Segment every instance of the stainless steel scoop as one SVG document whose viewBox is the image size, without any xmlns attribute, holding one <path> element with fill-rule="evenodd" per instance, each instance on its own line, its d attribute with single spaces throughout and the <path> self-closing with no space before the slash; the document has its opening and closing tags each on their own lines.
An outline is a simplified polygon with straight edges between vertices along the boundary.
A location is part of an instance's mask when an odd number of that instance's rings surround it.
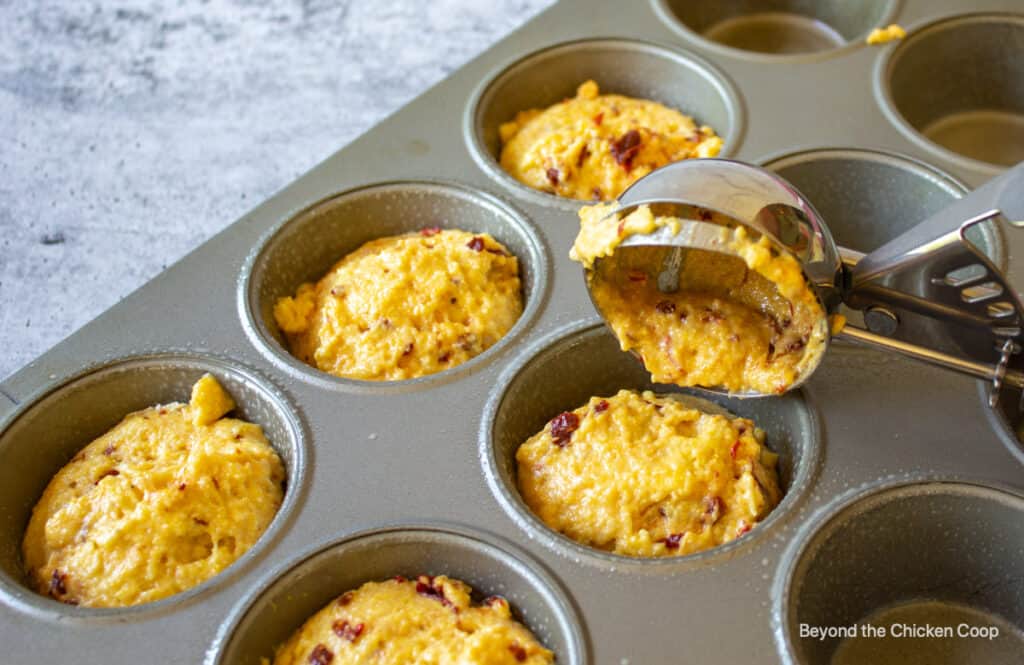
<svg viewBox="0 0 1024 665">
<path fill-rule="evenodd" d="M 961 355 L 940 352 L 915 339 L 899 340 L 849 324 L 836 336 L 991 381 L 990 403 L 994 406 L 1004 385 L 1024 389 L 1022 326 L 1024 319 L 1021 291 L 1013 284 L 1024 285 L 1024 220 L 1024 207 L 1024 162 L 866 256 L 837 247 L 822 218 L 795 188 L 778 175 L 749 164 L 724 159 L 698 159 L 675 163 L 657 170 L 635 183 L 619 198 L 620 208 L 611 214 L 622 217 L 642 205 L 652 206 L 659 215 L 675 216 L 682 221 L 677 232 L 665 226 L 650 234 L 629 236 L 611 256 L 597 260 L 586 275 L 588 288 L 616 271 L 643 261 L 663 293 L 687 288 L 682 270 L 690 252 L 734 253 L 723 240 L 722 226 L 745 226 L 754 238 L 767 236 L 776 250 L 795 256 L 828 313 L 835 313 L 841 303 L 888 323 L 891 332 L 904 312 L 913 312 L 938 320 Z M 1004 231 L 1007 247 L 1005 264 L 999 267 L 965 236 L 968 228 L 989 221 Z M 801 385 L 819 365 L 807 366 L 791 388 Z M 739 396 L 762 396 L 758 392 Z M 724 392 L 708 386 L 709 392 Z"/>
</svg>

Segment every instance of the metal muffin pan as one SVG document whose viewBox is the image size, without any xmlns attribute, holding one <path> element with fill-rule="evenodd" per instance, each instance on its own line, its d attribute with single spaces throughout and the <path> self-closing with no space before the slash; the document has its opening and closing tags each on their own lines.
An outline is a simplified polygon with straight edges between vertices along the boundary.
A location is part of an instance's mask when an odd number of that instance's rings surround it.
<svg viewBox="0 0 1024 665">
<path fill-rule="evenodd" d="M 538 311 L 545 292 L 550 261 L 547 252 L 527 220 L 496 198 L 456 186 L 421 181 L 380 184 L 348 191 L 316 203 L 276 228 L 250 257 L 240 284 L 240 312 L 253 343 L 288 373 L 325 386 L 366 392 L 407 390 L 450 377 L 486 361 L 525 328 Z M 409 380 L 380 382 L 338 378 L 307 365 L 290 354 L 274 319 L 273 306 L 280 297 L 294 295 L 301 283 L 318 281 L 341 258 L 372 239 L 417 231 L 434 226 L 490 234 L 518 258 L 525 310 L 516 324 L 495 346 L 465 363 L 433 375 Z"/>
<path fill-rule="evenodd" d="M 345 591 L 357 588 L 365 581 L 388 579 L 400 574 L 413 579 L 419 574 L 446 575 L 465 581 L 473 587 L 476 602 L 492 594 L 502 594 L 515 609 L 517 618 L 531 625 L 542 642 L 559 655 L 559 662 L 575 665 L 588 663 L 584 638 L 570 601 L 550 576 L 526 562 L 524 555 L 508 543 L 496 544 L 465 529 L 441 525 L 402 525 L 358 534 L 331 544 L 284 571 L 272 571 L 266 587 L 259 589 L 225 624 L 216 654 L 210 660 L 215 663 L 259 663 L 261 657 L 268 656 L 310 617 Z"/>
<path fill-rule="evenodd" d="M 649 386 L 641 369 L 619 351 L 595 321 L 578 266 L 568 260 L 579 204 L 525 189 L 496 169 L 495 127 L 517 111 L 569 96 L 584 77 L 594 77 L 605 91 L 645 95 L 691 112 L 726 137 L 726 155 L 777 167 L 805 187 L 844 243 L 866 250 L 999 169 L 934 148 L 924 134 L 935 118 L 920 119 L 890 101 L 893 76 L 900 76 L 901 99 L 927 94 L 937 81 L 906 78 L 918 30 L 967 11 L 993 14 L 968 23 L 1017 25 L 1015 0 L 865 2 L 870 19 L 852 27 L 832 16 L 835 46 L 798 54 L 766 54 L 720 45 L 713 25 L 686 24 L 662 2 L 615 4 L 564 0 L 302 177 L 84 328 L 0 384 L 0 534 L 0 638 L 4 662 L 149 662 L 250 662 L 320 601 L 366 579 L 424 570 L 462 575 L 482 593 L 505 593 L 530 625 L 566 663 L 801 662 L 807 645 L 779 643 L 775 608 L 785 600 L 777 583 L 795 565 L 814 571 L 812 552 L 826 535 L 831 513 L 853 491 L 888 497 L 894 484 L 926 479 L 967 479 L 982 492 L 1022 493 L 1022 452 L 1009 424 L 982 403 L 977 382 L 865 349 L 836 343 L 804 391 L 786 398 L 723 404 L 760 422 L 781 459 L 786 498 L 772 516 L 735 544 L 687 558 L 650 562 L 617 557 L 565 541 L 518 506 L 509 455 L 514 445 L 556 412 L 583 402 L 590 393 Z M 155 402 L 187 399 L 189 381 L 208 369 L 225 381 L 246 415 L 261 423 L 290 465 L 286 506 L 262 541 L 229 570 L 192 592 L 128 611 L 73 608 L 31 594 L 18 579 L 19 532 L 47 479 L 75 450 L 129 411 Z M 490 232 L 517 254 L 523 267 L 526 310 L 513 332 L 487 353 L 449 372 L 410 382 L 371 384 L 330 378 L 286 355 L 268 313 L 273 299 L 320 273 L 361 241 L 430 224 Z M 900 22 L 912 33 L 903 43 L 868 48 L 859 35 L 875 20 Z M 952 498 L 948 518 L 989 522 L 984 501 Z M 838 181 L 883 203 L 851 209 L 848 199 L 831 199 Z M 875 513 L 892 521 L 886 532 L 929 527 L 895 508 Z M 805 3 L 780 1 L 773 11 L 842 10 L 853 3 Z M 873 561 L 866 544 L 837 540 L 846 561 Z M 799 582 L 808 600 L 834 587 L 821 574 Z M 964 597 L 963 601 L 1021 627 L 1020 615 Z M 991 237 L 993 252 L 1024 251 L 1012 238 Z M 1005 49 L 1004 68 L 984 75 L 988 85 L 1020 63 Z M 974 93 L 944 107 L 957 113 L 986 98 Z M 882 591 L 890 581 L 880 565 L 870 585 Z M 735 2 L 732 18 L 751 12 L 752 3 Z M 997 534 L 972 524 L 994 547 Z M 980 507 L 977 513 L 955 507 L 962 499 Z M 324 584 L 301 573 L 316 568 Z"/>
<path fill-rule="evenodd" d="M 741 0 L 729 2 L 702 3 L 685 0 L 655 0 L 655 7 L 667 22 L 687 38 L 706 40 L 706 46 L 721 53 L 768 60 L 778 60 L 812 54 L 830 54 L 855 48 L 873 28 L 886 25 L 894 16 L 899 4 L 898 0 L 862 0 L 855 2 L 840 0 Z"/>
<path fill-rule="evenodd" d="M 37 616 L 57 619 L 114 620 L 139 613 L 159 612 L 187 602 L 230 578 L 236 571 L 253 563 L 284 528 L 304 492 L 308 453 L 304 428 L 286 397 L 269 382 L 251 370 L 214 357 L 179 354 L 161 354 L 132 358 L 90 369 L 30 403 L 0 435 L 0 507 L 0 599 Z M 213 373 L 238 404 L 233 414 L 260 425 L 282 459 L 286 472 L 285 496 L 281 508 L 260 540 L 227 570 L 192 589 L 157 602 L 125 608 L 93 609 L 67 605 L 36 593 L 28 584 L 20 554 L 23 535 L 34 505 L 54 474 L 77 454 L 79 450 L 120 422 L 128 413 L 156 405 L 188 401 L 191 385 L 205 373 Z"/>
<path fill-rule="evenodd" d="M 995 409 L 986 409 L 986 414 L 996 432 L 1014 456 L 1024 465 L 1024 425 L 1015 414 L 1015 400 L 1019 401 L 1021 397 L 1020 391 L 1008 391 Z M 978 384 L 979 397 L 984 405 L 989 399 L 986 385 Z"/>
<path fill-rule="evenodd" d="M 514 520 L 546 545 L 573 559 L 619 568 L 691 568 L 720 557 L 726 557 L 771 532 L 775 524 L 785 520 L 811 486 L 821 455 L 822 435 L 815 409 L 803 391 L 799 390 L 774 400 L 717 399 L 699 406 L 712 413 L 718 408 L 752 420 L 765 431 L 771 448 L 780 455 L 778 468 L 785 499 L 750 535 L 717 548 L 686 557 L 641 558 L 619 555 L 582 545 L 550 529 L 525 505 L 517 490 L 515 453 L 520 444 L 543 428 L 553 415 L 578 407 L 595 395 L 613 395 L 621 389 L 688 395 L 677 387 L 653 383 L 644 368 L 630 355 L 621 352 L 613 334 L 597 320 L 560 329 L 522 353 L 501 378 L 484 411 L 480 433 L 481 459 L 493 492 Z"/>
<path fill-rule="evenodd" d="M 694 55 L 648 43 L 617 39 L 587 39 L 561 44 L 532 53 L 502 70 L 478 89 L 467 108 L 464 131 L 478 165 L 520 196 L 544 203 L 572 209 L 579 208 L 582 202 L 539 191 L 522 184 L 502 169 L 498 161 L 500 150 L 499 126 L 523 110 L 547 107 L 575 95 L 577 86 L 590 78 L 597 81 L 602 94 L 616 94 L 654 100 L 692 116 L 701 124 L 711 125 L 725 142 L 721 157 L 728 157 L 740 140 L 744 126 L 743 109 L 738 92 L 723 73 L 708 62 Z"/>
<path fill-rule="evenodd" d="M 999 166 L 1010 166 L 1024 160 L 1024 15 L 977 14 L 938 20 L 921 28 L 880 62 L 876 72 L 876 80 L 886 113 L 908 137 L 937 155 L 995 174 L 999 172 Z M 915 82 L 928 79 L 932 83 L 922 89 Z"/>
<path fill-rule="evenodd" d="M 827 665 L 836 657 L 841 637 L 800 641 L 800 625 L 846 627 L 872 617 L 884 617 L 877 625 L 926 623 L 996 627 L 1000 634 L 989 639 L 964 639 L 957 649 L 936 645 L 928 651 L 927 662 L 937 665 L 962 662 L 1012 665 L 1024 650 L 1024 588 L 1018 581 L 1024 549 L 1024 495 L 981 485 L 940 479 L 923 478 L 894 482 L 844 496 L 798 534 L 775 582 L 773 617 L 784 662 L 805 665 Z M 836 658 L 841 663 L 899 663 L 914 655 L 914 648 L 898 638 L 887 641 L 863 639 L 856 657 Z"/>
</svg>

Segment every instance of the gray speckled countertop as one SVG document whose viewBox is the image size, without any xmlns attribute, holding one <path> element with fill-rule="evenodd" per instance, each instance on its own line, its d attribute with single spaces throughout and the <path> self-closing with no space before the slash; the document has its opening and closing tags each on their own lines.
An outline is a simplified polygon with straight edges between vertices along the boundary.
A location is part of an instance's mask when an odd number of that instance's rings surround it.
<svg viewBox="0 0 1024 665">
<path fill-rule="evenodd" d="M 264 199 L 548 5 L 552 0 L 389 0 L 385 2 L 341 0 L 0 0 L 0 169 L 0 377 L 7 376 L 119 300 Z"/>
</svg>

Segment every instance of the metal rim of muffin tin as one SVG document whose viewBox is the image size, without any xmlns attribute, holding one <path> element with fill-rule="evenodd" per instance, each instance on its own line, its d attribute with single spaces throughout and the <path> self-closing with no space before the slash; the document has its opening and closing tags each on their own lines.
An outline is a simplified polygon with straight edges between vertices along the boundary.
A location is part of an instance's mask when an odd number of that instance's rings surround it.
<svg viewBox="0 0 1024 665">
<path fill-rule="evenodd" d="M 497 73 L 484 80 L 471 95 L 464 116 L 464 138 L 478 166 L 512 193 L 535 203 L 570 210 L 577 210 L 589 202 L 570 199 L 534 189 L 520 182 L 502 168 L 498 160 L 502 146 L 496 133 L 502 117 L 510 121 L 514 115 L 502 114 L 489 126 L 486 117 L 497 99 L 513 87 L 535 89 L 537 83 L 517 85 L 521 79 L 545 69 L 551 61 L 574 58 L 586 53 L 619 54 L 620 58 L 646 59 L 668 63 L 685 79 L 687 75 L 699 80 L 704 87 L 702 95 L 713 95 L 721 106 L 719 117 L 726 123 L 727 129 L 718 135 L 724 140 L 720 157 L 730 157 L 740 143 L 745 129 L 744 107 L 736 87 L 723 71 L 691 51 L 633 39 L 598 37 L 558 43 L 530 53 L 498 69 Z M 601 78 L 597 70 L 578 71 L 573 79 L 562 77 L 557 80 L 558 95 L 544 94 L 545 100 L 533 102 L 543 108 L 575 94 L 575 87 L 590 77 Z M 599 83 L 602 93 L 617 93 L 666 103 L 663 95 L 655 95 L 619 79 L 609 83 L 606 70 L 604 74 L 605 83 Z M 681 104 L 673 106 L 693 117 L 696 124 L 712 124 L 705 113 L 693 107 Z M 720 132 L 721 122 L 716 122 L 715 131 Z"/>
<path fill-rule="evenodd" d="M 1000 410 L 985 408 L 985 414 L 993 430 L 1009 451 L 1020 463 L 1024 465 L 1024 445 L 1014 428 L 1010 424 L 1005 416 Z M 987 407 L 989 398 L 989 387 L 984 383 L 978 383 L 978 397 L 981 403 Z"/>
<path fill-rule="evenodd" d="M 781 576 L 787 555 L 838 501 L 830 493 L 848 496 L 838 483 L 851 479 L 864 488 L 885 487 L 896 472 L 933 463 L 900 450 L 925 451 L 921 436 L 901 419 L 907 410 L 929 410 L 900 381 L 900 373 L 917 379 L 923 395 L 939 400 L 932 433 L 960 409 L 966 420 L 950 429 L 981 448 L 960 459 L 978 485 L 1020 493 L 1016 462 L 1024 462 L 1024 453 L 1003 417 L 964 395 L 978 384 L 898 364 L 875 365 L 872 353 L 834 344 L 828 372 L 871 382 L 871 372 L 890 372 L 904 392 L 890 400 L 899 409 L 866 413 L 853 385 L 840 399 L 824 377 L 806 390 L 820 433 L 807 490 L 786 482 L 788 506 L 730 545 L 687 557 L 649 561 L 611 555 L 564 540 L 502 497 L 517 498 L 514 488 L 496 475 L 487 429 L 508 389 L 546 345 L 596 326 L 579 279 L 579 267 L 565 260 L 574 225 L 564 223 L 582 203 L 530 190 L 498 170 L 492 156 L 478 143 L 476 120 L 484 93 L 509 70 L 544 53 L 589 42 L 626 44 L 627 48 L 663 52 L 726 82 L 738 120 L 735 137 L 721 154 L 759 163 L 794 153 L 848 149 L 887 152 L 976 187 L 992 169 L 928 149 L 889 118 L 876 76 L 901 43 L 871 48 L 855 40 L 839 48 L 799 55 L 770 56 L 716 45 L 663 14 L 664 0 L 643 3 L 620 21 L 607 21 L 625 8 L 609 5 L 588 14 L 579 0 L 567 0 L 453 76 L 462 114 L 436 128 L 445 144 L 403 153 L 401 141 L 422 134 L 403 110 L 369 134 L 389 151 L 391 167 L 383 170 L 363 139 L 325 162 L 257 210 L 192 255 L 227 263 L 202 268 L 215 277 L 226 273 L 230 296 L 207 297 L 228 309 L 230 343 L 217 335 L 183 351 L 192 358 L 215 358 L 274 380 L 303 431 L 308 457 L 297 508 L 270 543 L 267 533 L 245 557 L 205 584 L 162 601 L 123 610 L 84 610 L 39 597 L 39 613 L 0 593 L 0 615 L 9 611 L 22 627 L 40 618 L 40 629 L 50 631 L 66 618 L 92 632 L 123 623 L 135 631 L 125 644 L 138 652 L 147 636 L 170 634 L 178 660 L 213 658 L 234 635 L 232 621 L 278 577 L 321 550 L 369 531 L 426 526 L 448 499 L 448 488 L 400 520 L 347 514 L 313 502 L 324 492 L 311 461 L 314 451 L 321 468 L 360 442 L 347 438 L 346 404 L 430 394 L 479 403 L 486 416 L 454 434 L 425 441 L 446 441 L 464 471 L 467 453 L 479 488 L 468 493 L 483 505 L 451 523 L 548 574 L 574 610 L 567 618 L 584 643 L 583 662 L 611 663 L 656 661 L 666 636 L 701 635 L 694 648 L 717 643 L 723 656 L 772 662 L 787 655 L 776 641 L 769 605 L 772 585 L 757 581 Z M 271 348 L 277 341 L 257 331 L 247 299 L 253 265 L 280 231 L 317 205 L 364 189 L 410 182 L 459 189 L 522 220 L 540 255 L 543 288 L 528 318 L 529 301 L 514 330 L 486 353 L 454 369 L 421 380 L 364 386 L 336 381 Z M 134 324 L 142 339 L 96 343 L 95 335 L 112 321 L 108 315 L 2 383 L 0 441 L 20 415 L 81 374 L 74 362 L 108 364 L 180 349 L 181 339 L 145 333 L 153 323 Z M 797 124 L 778 118 L 784 148 L 763 138 L 764 79 L 781 83 L 777 73 L 789 65 L 865 78 L 845 99 L 875 133 L 868 137 L 846 132 L 824 135 L 816 123 Z M 965 8 L 952 2 L 937 9 L 918 0 L 895 0 L 889 16 L 914 30 Z M 861 414 L 868 429 L 907 437 L 889 449 L 851 434 L 848 413 Z M 719 621 L 746 600 L 744 639 L 720 640 Z M 198 266 L 188 258 L 136 295 L 147 295 L 177 279 L 189 284 L 184 268 Z M 635 633 L 622 639 L 612 629 L 624 608 L 641 614 Z M 901 476 L 897 483 L 960 478 L 939 462 L 937 475 Z M 341 406 L 336 422 L 316 419 L 328 398 Z M 697 613 L 666 590 L 700 593 Z M 437 89 L 411 105 L 419 111 L 439 102 Z M 1005 0 L 986 0 L 987 15 L 1004 16 Z M 122 317 L 144 301 L 134 296 L 115 308 Z M 647 610 L 662 606 L 674 620 L 665 626 Z M 751 573 L 761 557 L 764 574 L 736 582 L 735 572 Z M 362 170 L 347 168 L 345 160 L 363 149 Z M 311 530 L 310 518 L 327 508 L 325 527 Z M 905 424 L 877 426 L 878 412 Z M 445 119 L 453 117 L 451 97 L 442 104 Z M 34 647 L 55 655 L 50 639 Z M 194 631 L 190 640 L 179 639 L 186 624 Z M 719 579 L 726 594 L 705 584 Z M 941 440 L 940 451 L 960 450 Z M 187 336 L 204 330 L 185 325 Z M 561 15 L 562 29 L 548 18 Z M 434 161 L 434 151 L 452 162 Z M 564 82 L 570 91 L 582 81 Z M 80 643 L 96 650 L 95 640 Z M 673 100 L 648 96 L 667 105 Z"/>
<path fill-rule="evenodd" d="M 291 376 L 326 388 L 361 393 L 394 393 L 411 391 L 452 380 L 464 372 L 471 372 L 494 359 L 530 325 L 547 298 L 550 257 L 533 224 L 507 203 L 482 191 L 470 189 L 451 182 L 421 180 L 376 183 L 340 192 L 310 205 L 298 213 L 288 215 L 264 235 L 247 258 L 238 282 L 238 307 L 245 331 L 254 345 L 269 359 Z M 385 210 L 403 196 L 432 198 L 452 206 L 457 200 L 489 216 L 489 222 L 476 224 L 463 216 L 461 224 L 451 222 L 448 215 L 435 215 L 432 210 L 418 218 L 411 207 L 404 210 L 414 218 L 401 217 L 391 232 L 375 228 L 335 254 L 336 258 L 317 272 L 322 277 L 334 262 L 371 239 L 421 230 L 432 220 L 441 227 L 488 233 L 511 249 L 519 261 L 523 296 L 523 310 L 515 324 L 490 348 L 461 364 L 433 374 L 405 380 L 376 381 L 337 377 L 300 361 L 286 348 L 270 312 L 277 297 L 294 294 L 302 280 L 290 280 L 284 289 L 279 288 L 273 295 L 266 294 L 266 264 L 279 254 L 289 254 L 287 242 L 325 217 L 343 216 L 345 205 L 355 205 L 363 201 L 385 202 Z M 315 282 L 320 278 L 307 274 Z M 316 229 L 305 234 L 308 238 Z"/>
<path fill-rule="evenodd" d="M 364 581 L 382 581 L 401 574 L 411 579 L 417 574 L 446 575 L 469 583 L 474 589 L 474 601 L 481 595 L 478 579 L 489 579 L 487 586 L 508 600 L 517 619 L 524 605 L 523 591 L 534 597 L 530 625 L 544 629 L 537 634 L 542 643 L 557 642 L 564 657 L 558 660 L 569 665 L 582 665 L 588 661 L 587 646 L 575 608 L 557 581 L 521 550 L 508 542 L 460 525 L 437 523 L 419 523 L 380 526 L 360 531 L 325 544 L 268 572 L 261 580 L 235 607 L 222 625 L 206 660 L 209 665 L 237 662 L 238 651 L 247 648 L 262 656 L 285 641 L 310 617 L 336 598 L 340 589 L 357 589 Z M 399 561 L 423 556 L 423 551 L 439 548 L 457 550 L 441 557 L 447 564 L 437 568 L 388 560 L 381 562 L 369 556 L 376 549 L 406 548 L 397 557 Z M 259 637 L 268 647 L 254 649 L 245 643 L 247 635 L 254 632 L 272 634 Z M 349 577 L 351 581 L 333 583 L 324 588 L 318 578 L 333 574 Z M 499 568 L 506 577 L 495 584 L 492 573 L 477 572 L 477 566 Z M 286 598 L 290 605 L 301 604 L 300 612 L 283 605 Z M 534 614 L 545 613 L 538 619 Z"/>
<path fill-rule="evenodd" d="M 903 477 L 881 479 L 847 491 L 820 508 L 798 531 L 784 553 L 774 579 L 771 592 L 773 632 L 781 661 L 787 665 L 803 665 L 825 661 L 809 659 L 800 651 L 796 628 L 801 586 L 810 569 L 817 565 L 824 569 L 840 563 L 828 561 L 819 564 L 818 558 L 827 558 L 833 551 L 827 549 L 833 539 L 856 539 L 850 533 L 858 519 L 869 520 L 872 513 L 888 509 L 902 501 L 912 501 L 924 496 L 943 496 L 958 500 L 986 501 L 1000 504 L 1016 514 L 1019 524 L 1024 515 L 1024 491 L 999 483 L 952 475 L 908 474 Z M 964 537 L 950 532 L 948 523 L 939 521 L 947 527 L 941 536 L 952 546 L 961 545 L 958 555 L 950 556 L 956 571 L 946 570 L 944 580 L 961 601 L 964 594 L 969 602 L 975 597 L 994 592 L 1013 595 L 1014 584 L 971 583 L 962 581 L 971 576 L 960 569 L 978 569 L 980 562 L 956 540 Z M 889 559 L 881 563 L 901 572 L 906 567 L 932 566 L 933 552 L 921 550 L 921 541 L 893 543 L 909 549 L 910 561 L 894 561 Z M 947 602 L 951 600 L 949 591 L 936 584 L 933 588 L 921 589 L 916 597 Z M 927 522 L 936 515 L 921 516 L 922 511 L 908 511 L 903 519 Z M 845 578 L 854 578 L 848 571 L 836 575 L 835 584 L 840 587 Z M 1018 549 L 1014 552 L 995 552 L 1016 561 L 1022 552 Z M 868 615 L 893 604 L 884 603 L 868 609 Z M 867 556 L 876 558 L 889 552 L 872 549 Z M 839 602 L 843 594 L 838 590 L 829 596 Z M 939 541 L 929 541 L 932 550 L 939 548 Z M 860 612 L 853 620 L 863 620 L 866 615 Z M 972 511 L 964 506 L 964 519 Z M 957 579 L 947 581 L 951 571 Z M 983 521 L 986 515 L 980 515 L 976 521 Z M 890 570 L 888 574 L 895 576 L 900 573 Z M 848 625 L 836 622 L 827 625 Z M 1024 632 L 1017 638 L 1024 641 Z M 966 584 L 970 589 L 959 589 Z M 1024 595 L 1019 590 L 1015 597 Z M 924 535 L 915 531 L 917 537 Z"/>
<path fill-rule="evenodd" d="M 901 0 L 882 0 L 878 11 L 872 15 L 864 17 L 861 29 L 850 35 L 843 35 L 843 44 L 823 49 L 797 53 L 773 53 L 753 51 L 724 44 L 709 38 L 694 29 L 678 16 L 671 6 L 669 0 L 651 0 L 651 4 L 655 12 L 665 25 L 685 39 L 698 43 L 704 48 L 719 55 L 772 64 L 811 62 L 844 55 L 862 46 L 865 38 L 872 28 L 886 26 L 899 11 Z M 727 3 L 718 3 L 718 9 L 728 12 Z M 821 22 L 821 17 L 814 17 L 817 22 Z"/>
<path fill-rule="evenodd" d="M 1009 13 L 979 12 L 929 19 L 911 25 L 907 36 L 879 58 L 873 71 L 873 82 L 874 92 L 887 119 L 904 134 L 905 138 L 942 160 L 976 170 L 991 176 L 999 175 L 1005 167 L 995 165 L 960 154 L 929 139 L 922 133 L 922 129 L 910 123 L 894 98 L 892 79 L 894 69 L 899 66 L 901 59 L 918 47 L 920 43 L 930 37 L 956 31 L 966 26 L 990 24 L 1000 25 L 1013 24 L 1019 33 L 1024 35 L 1024 15 Z M 1018 47 L 1016 51 L 1017 58 L 1024 58 L 1024 48 Z M 983 68 L 977 67 L 970 70 L 975 75 L 983 74 Z M 1020 104 L 1024 109 L 1024 100 L 1020 100 Z M 946 76 L 956 76 L 943 71 Z M 956 63 L 955 55 L 950 64 Z M 1000 46 L 1006 46 L 1005 42 L 1001 42 Z"/>
<path fill-rule="evenodd" d="M 0 422 L 0 452 L 15 446 L 37 443 L 39 439 L 18 439 L 19 427 L 30 427 L 32 418 L 56 418 L 48 412 L 69 399 L 68 395 L 88 391 L 109 389 L 108 383 L 130 374 L 155 373 L 180 371 L 190 375 L 193 382 L 207 372 L 214 374 L 235 400 L 240 411 L 267 431 L 274 428 L 286 438 L 267 436 L 268 440 L 280 456 L 286 470 L 286 486 L 281 505 L 270 524 L 251 547 L 221 572 L 191 588 L 160 600 L 132 606 L 113 608 L 92 608 L 72 606 L 39 594 L 27 587 L 27 580 L 0 568 L 0 598 L 19 610 L 45 620 L 56 621 L 118 622 L 139 617 L 166 613 L 199 599 L 255 564 L 280 537 L 305 494 L 308 469 L 313 455 L 303 421 L 287 396 L 269 380 L 256 371 L 233 360 L 210 354 L 162 352 L 120 358 L 88 367 L 51 388 L 42 389 Z M 87 436 L 53 456 L 64 460 L 51 468 L 39 491 L 40 495 L 52 476 L 94 437 Z M 148 400 L 134 395 L 125 399 L 138 404 L 98 430 L 100 434 L 110 429 L 131 412 L 169 402 Z M 240 396 L 238 388 L 244 384 L 254 390 L 249 396 Z M 32 504 L 25 498 L 22 507 L 31 512 Z M 264 409 L 272 410 L 273 414 L 257 413 Z M 15 543 L 20 553 L 21 541 L 19 537 Z M 267 420 L 272 417 L 279 420 L 275 424 Z"/>
<path fill-rule="evenodd" d="M 644 558 L 614 553 L 577 542 L 549 527 L 527 507 L 515 485 L 514 462 L 507 456 L 515 454 L 514 440 L 525 441 L 526 437 L 514 437 L 505 447 L 495 441 L 502 411 L 509 408 L 517 416 L 527 408 L 516 403 L 509 406 L 505 402 L 529 400 L 536 391 L 523 389 L 525 396 L 509 396 L 513 389 L 528 373 L 562 375 L 560 371 L 550 371 L 543 365 L 562 360 L 581 346 L 599 338 L 616 346 L 613 336 L 599 319 L 590 319 L 560 327 L 521 351 L 497 380 L 484 408 L 479 435 L 480 459 L 492 493 L 508 514 L 525 534 L 575 562 L 584 562 L 611 571 L 618 569 L 654 570 L 688 570 L 732 557 L 774 533 L 776 525 L 785 522 L 802 502 L 812 485 L 823 453 L 824 437 L 818 413 L 812 398 L 802 389 L 780 400 L 776 406 L 788 403 L 793 412 L 768 440 L 768 447 L 778 454 L 786 456 L 788 451 L 776 450 L 782 430 L 788 443 L 800 447 L 797 455 L 790 453 L 785 462 L 796 461 L 797 467 L 783 487 L 784 495 L 779 504 L 746 535 L 711 549 L 687 555 Z M 636 376 L 623 379 L 618 385 L 624 389 L 656 389 L 660 392 L 688 394 L 672 386 L 658 386 Z M 750 417 L 760 426 L 763 421 L 743 413 L 744 407 L 754 406 L 754 402 L 709 400 L 714 404 L 741 416 Z M 586 403 L 585 397 L 579 404 L 567 405 L 553 411 L 549 409 L 531 418 L 534 432 L 542 430 L 547 421 L 557 413 Z M 631 357 L 621 354 L 619 358 L 606 357 L 608 363 L 637 364 Z M 613 394 L 607 390 L 585 390 L 594 396 L 609 396 Z"/>
<path fill-rule="evenodd" d="M 912 178 L 927 182 L 957 198 L 969 191 L 966 185 L 948 173 L 930 164 L 899 153 L 885 150 L 850 147 L 832 147 L 782 151 L 768 156 L 760 161 L 760 165 L 767 169 L 781 173 L 796 166 L 824 161 L 841 160 L 866 163 L 871 168 L 878 164 L 884 165 L 908 173 Z M 1005 249 L 997 233 L 988 233 L 985 238 L 991 244 L 994 260 L 1001 266 L 1005 260 Z M 843 229 L 837 229 L 834 223 L 829 226 L 838 245 L 845 246 L 838 236 L 840 232 L 850 232 Z M 908 221 L 908 229 L 912 222 Z M 859 248 L 849 247 L 855 250 Z"/>
</svg>

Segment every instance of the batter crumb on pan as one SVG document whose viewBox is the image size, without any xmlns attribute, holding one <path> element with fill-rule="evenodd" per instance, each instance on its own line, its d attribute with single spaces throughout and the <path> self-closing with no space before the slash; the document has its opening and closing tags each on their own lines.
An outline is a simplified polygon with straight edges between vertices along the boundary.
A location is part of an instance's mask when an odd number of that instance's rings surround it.
<svg viewBox="0 0 1024 665">
<path fill-rule="evenodd" d="M 472 589 L 464 582 L 444 576 L 420 576 L 415 581 L 399 576 L 387 581 L 369 582 L 354 591 L 347 591 L 311 617 L 276 653 L 273 665 L 306 665 L 311 662 L 338 665 L 373 662 L 382 665 L 404 665 L 410 663 L 461 663 L 467 665 L 547 665 L 554 662 L 553 654 L 541 645 L 531 632 L 512 617 L 510 606 L 504 598 L 492 596 L 475 605 L 471 599 Z"/>
<path fill-rule="evenodd" d="M 583 544 L 624 555 L 646 557 L 678 556 L 698 552 L 737 539 L 766 517 L 781 499 L 776 466 L 777 456 L 765 446 L 765 434 L 748 419 L 705 413 L 672 397 L 624 390 L 611 397 L 592 397 L 586 405 L 554 417 L 545 428 L 522 444 L 516 453 L 519 490 L 528 507 L 550 527 Z"/>
<path fill-rule="evenodd" d="M 693 118 L 653 101 L 600 93 L 596 82 L 589 80 L 579 86 L 575 96 L 544 109 L 532 109 L 519 112 L 513 120 L 502 125 L 499 130 L 503 146 L 500 158 L 502 168 L 521 182 L 533 188 L 570 198 L 586 200 L 612 200 L 631 184 L 653 170 L 669 163 L 695 157 L 714 157 L 722 149 L 722 140 L 710 126 L 697 126 Z"/>
<path fill-rule="evenodd" d="M 127 415 L 119 424 L 78 452 L 51 480 L 33 511 L 22 545 L 28 574 L 36 590 L 63 602 L 94 607 L 122 607 L 155 601 L 195 586 L 224 570 L 255 543 L 276 515 L 283 499 L 284 466 L 258 425 L 225 416 L 236 407 L 232 399 L 212 375 L 205 375 L 194 384 L 190 403 L 156 406 Z"/>
<path fill-rule="evenodd" d="M 906 30 L 897 24 L 891 24 L 884 28 L 875 28 L 870 32 L 866 38 L 866 43 L 870 45 L 875 45 L 882 44 L 901 39 L 906 36 Z"/>
<path fill-rule="evenodd" d="M 300 285 L 295 296 L 278 299 L 273 314 L 293 354 L 308 364 L 336 376 L 374 381 L 408 379 L 435 373 L 457 366 L 485 351 L 503 337 L 522 314 L 523 304 L 517 258 L 490 235 L 429 226 L 417 232 L 370 241 L 343 258 L 319 282 Z"/>
</svg>

